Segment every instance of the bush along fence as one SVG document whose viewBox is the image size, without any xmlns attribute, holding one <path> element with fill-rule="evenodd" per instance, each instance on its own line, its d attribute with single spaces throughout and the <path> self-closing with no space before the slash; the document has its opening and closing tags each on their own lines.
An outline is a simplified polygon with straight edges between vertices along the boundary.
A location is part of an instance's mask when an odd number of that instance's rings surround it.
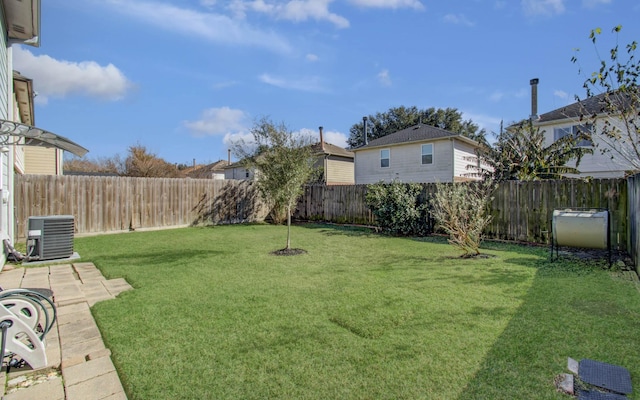
<svg viewBox="0 0 640 400">
<path fill-rule="evenodd" d="M 74 215 L 76 234 L 85 234 L 117 232 L 139 229 L 153 229 L 194 225 L 250 222 L 263 220 L 267 212 L 254 186 L 248 181 L 205 180 L 187 179 L 73 176 L 15 175 L 16 238 L 25 238 L 28 216 Z"/>
<path fill-rule="evenodd" d="M 567 179 L 567 180 L 529 181 L 509 181 L 498 184 L 490 204 L 491 221 L 485 230 L 485 237 L 495 239 L 521 241 L 545 244 L 549 242 L 553 210 L 559 208 L 580 207 L 609 208 L 611 220 L 611 244 L 613 249 L 627 250 L 628 227 L 627 181 L 623 179 L 598 179 L 587 181 Z M 365 202 L 367 185 L 341 186 L 323 186 L 317 185 L 307 187 L 294 216 L 302 220 L 357 224 L 375 225 L 375 219 Z M 436 191 L 436 183 L 421 184 L 423 188 L 421 197 L 425 202 Z"/>
</svg>

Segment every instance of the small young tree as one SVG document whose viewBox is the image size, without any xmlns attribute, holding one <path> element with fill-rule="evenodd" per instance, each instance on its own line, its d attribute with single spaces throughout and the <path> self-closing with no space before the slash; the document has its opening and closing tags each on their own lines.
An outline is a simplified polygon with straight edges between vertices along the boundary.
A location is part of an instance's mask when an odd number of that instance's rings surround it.
<svg viewBox="0 0 640 400">
<path fill-rule="evenodd" d="M 449 236 L 449 243 L 463 252 L 463 257 L 471 257 L 480 254 L 479 248 L 484 228 L 491 222 L 491 217 L 488 213 L 488 206 L 492 199 L 491 195 L 496 186 L 492 180 L 487 180 L 482 182 L 472 183 L 455 183 L 451 184 L 437 183 L 437 190 L 431 201 L 432 208 L 431 212 L 438 226 L 444 230 Z"/>
<path fill-rule="evenodd" d="M 426 213 L 427 205 L 420 201 L 420 195 L 422 191 L 421 185 L 415 183 L 407 184 L 395 180 L 391 183 L 386 183 L 382 182 L 374 184 L 368 185 L 365 200 L 368 206 L 376 217 L 376 220 L 382 229 L 387 232 L 396 235 L 420 235 L 428 233 Z"/>
<path fill-rule="evenodd" d="M 312 140 L 311 136 L 298 135 L 288 130 L 284 123 L 276 124 L 267 118 L 263 118 L 256 122 L 251 130 L 253 140 L 248 142 L 242 140 L 236 143 L 231 147 L 234 154 L 241 159 L 245 168 L 254 170 L 255 181 L 264 199 L 271 207 L 284 209 L 287 217 L 287 235 L 286 246 L 283 250 L 287 252 L 291 250 L 291 216 L 304 189 L 304 185 L 309 181 L 315 171 L 314 164 L 314 154 L 311 146 Z"/>
<path fill-rule="evenodd" d="M 583 112 L 579 119 L 590 123 L 596 128 L 593 134 L 596 139 L 594 143 L 602 153 L 610 153 L 612 161 L 619 160 L 630 169 L 630 173 L 640 172 L 640 86 L 640 65 L 635 56 L 637 48 L 637 42 L 633 41 L 626 45 L 624 49 L 619 49 L 618 38 L 623 26 L 617 25 L 612 31 L 616 37 L 616 44 L 608 53 L 608 57 L 603 58 L 600 54 L 597 47 L 597 38 L 602 32 L 600 28 L 592 30 L 589 36 L 593 44 L 600 65 L 599 69 L 586 78 L 583 85 L 586 91 L 586 98 L 579 102 L 583 107 Z M 578 64 L 578 58 L 575 54 L 571 61 Z"/>
</svg>

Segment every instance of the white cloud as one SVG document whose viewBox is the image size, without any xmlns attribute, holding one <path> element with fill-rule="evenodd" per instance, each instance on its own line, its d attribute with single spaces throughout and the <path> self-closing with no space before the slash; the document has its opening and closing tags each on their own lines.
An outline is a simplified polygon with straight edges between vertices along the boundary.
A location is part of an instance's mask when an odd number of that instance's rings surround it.
<svg viewBox="0 0 640 400">
<path fill-rule="evenodd" d="M 484 114 L 480 114 L 467 112 L 462 112 L 463 117 L 465 120 L 470 119 L 474 123 L 478 125 L 481 129 L 485 129 L 488 135 L 492 132 L 499 133 L 500 124 L 502 121 L 502 119 L 497 117 Z"/>
<path fill-rule="evenodd" d="M 231 147 L 234 145 L 243 143 L 244 144 L 250 144 L 254 143 L 254 139 L 252 133 L 245 131 L 241 131 L 243 132 L 227 133 L 224 135 L 223 142 L 226 146 Z"/>
<path fill-rule="evenodd" d="M 200 119 L 195 121 L 184 121 L 183 124 L 196 136 L 221 135 L 234 134 L 246 131 L 246 125 L 247 115 L 244 111 L 227 107 L 211 108 L 203 111 Z"/>
<path fill-rule="evenodd" d="M 102 66 L 93 61 L 73 62 L 55 59 L 47 55 L 34 55 L 30 51 L 19 46 L 13 46 L 13 61 L 16 70 L 26 77 L 33 79 L 34 83 L 34 88 L 38 93 L 37 102 L 46 103 L 49 97 L 64 97 L 74 94 L 78 94 L 108 100 L 118 100 L 123 98 L 133 85 L 119 69 L 112 64 Z"/>
<path fill-rule="evenodd" d="M 567 93 L 561 90 L 555 90 L 553 94 L 555 94 L 553 95 L 562 99 L 566 99 L 569 97 Z"/>
<path fill-rule="evenodd" d="M 561 14 L 565 11 L 564 0 L 522 0 L 521 3 L 525 14 L 530 16 L 541 15 L 550 16 L 556 14 Z"/>
<path fill-rule="evenodd" d="M 471 27 L 475 26 L 475 23 L 467 18 L 465 15 L 461 14 L 446 14 L 443 18 L 444 22 L 458 25 L 462 25 L 466 26 Z"/>
<path fill-rule="evenodd" d="M 275 33 L 254 28 L 242 22 L 224 15 L 206 12 L 201 12 L 190 9 L 176 7 L 168 4 L 133 0 L 106 0 L 105 4 L 112 6 L 114 10 L 144 22 L 166 30 L 175 32 L 201 40 L 230 45 L 243 45 L 260 47 L 279 52 L 289 52 L 291 48 L 287 40 Z"/>
<path fill-rule="evenodd" d="M 582 3 L 584 7 L 589 8 L 594 8 L 600 5 L 604 5 L 612 3 L 611 2 L 611 0 L 583 0 Z"/>
<path fill-rule="evenodd" d="M 304 21 L 308 19 L 326 20 L 332 23 L 338 28 L 345 28 L 349 27 L 349 21 L 343 17 L 328 11 L 328 6 L 331 1 L 329 0 L 293 0 L 286 3 L 279 14 L 280 18 L 297 22 Z"/>
<path fill-rule="evenodd" d="M 329 143 L 337 146 L 347 148 L 347 135 L 340 132 L 336 131 L 323 130 L 323 139 L 325 143 Z M 320 131 L 306 128 L 303 128 L 298 131 L 293 133 L 296 134 L 311 137 L 313 143 L 319 142 L 319 132 Z"/>
<path fill-rule="evenodd" d="M 505 93 L 501 91 L 494 91 L 489 97 L 490 100 L 494 102 L 497 102 L 501 100 L 505 97 Z"/>
<path fill-rule="evenodd" d="M 309 53 L 311 54 L 307 54 L 305 58 L 306 58 L 307 61 L 311 62 L 315 62 L 319 60 L 319 57 L 317 55 L 313 54 Z"/>
<path fill-rule="evenodd" d="M 239 18 L 244 18 L 247 11 L 252 11 L 269 15 L 276 19 L 287 20 L 297 22 L 302 22 L 311 19 L 319 21 L 327 21 L 333 24 L 338 28 L 347 28 L 350 24 L 348 20 L 342 16 L 329 11 L 329 4 L 334 0 L 291 0 L 285 3 L 268 3 L 263 0 L 251 0 L 253 1 L 233 0 L 229 7 L 235 14 Z"/>
<path fill-rule="evenodd" d="M 417 10 L 424 10 L 425 8 L 421 2 L 417 0 L 348 0 L 353 4 L 363 7 L 374 8 L 385 8 L 394 9 L 405 8 L 409 8 Z"/>
<path fill-rule="evenodd" d="M 388 70 L 384 69 L 377 74 L 377 78 L 379 82 L 382 86 L 388 87 L 392 86 L 392 81 Z"/>
<path fill-rule="evenodd" d="M 323 134 L 325 142 L 341 147 L 345 148 L 348 146 L 347 141 L 348 137 L 346 134 L 336 131 L 323 131 Z"/>
<path fill-rule="evenodd" d="M 258 77 L 260 81 L 267 84 L 281 88 L 286 89 L 314 92 L 326 92 L 327 90 L 323 88 L 318 77 L 313 77 L 301 79 L 295 79 L 295 80 L 272 76 L 272 75 L 265 73 Z"/>
</svg>

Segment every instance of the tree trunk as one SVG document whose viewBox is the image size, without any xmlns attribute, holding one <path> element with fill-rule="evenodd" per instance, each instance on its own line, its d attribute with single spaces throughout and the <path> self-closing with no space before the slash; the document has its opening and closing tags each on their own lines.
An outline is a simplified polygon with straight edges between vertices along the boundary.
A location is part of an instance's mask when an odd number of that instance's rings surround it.
<svg viewBox="0 0 640 400">
<path fill-rule="evenodd" d="M 289 250 L 290 248 L 290 242 L 291 222 L 291 206 L 287 206 L 287 238 L 286 249 Z"/>
</svg>

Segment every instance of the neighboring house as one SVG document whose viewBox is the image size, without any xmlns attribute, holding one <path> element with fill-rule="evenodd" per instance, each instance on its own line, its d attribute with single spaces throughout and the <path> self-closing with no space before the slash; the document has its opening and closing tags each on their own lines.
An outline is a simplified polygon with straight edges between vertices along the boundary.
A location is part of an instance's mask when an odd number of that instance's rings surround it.
<svg viewBox="0 0 640 400">
<path fill-rule="evenodd" d="M 354 153 L 343 148 L 324 141 L 323 132 L 323 127 L 319 127 L 320 137 L 320 141 L 312 146 L 318 160 L 316 164 L 322 171 L 322 182 L 328 185 L 350 185 L 355 183 L 354 166 Z"/>
<path fill-rule="evenodd" d="M 620 128 L 625 129 L 614 117 L 605 116 L 602 112 L 602 105 L 603 94 L 553 110 L 537 116 L 537 78 L 530 81 L 532 88 L 532 106 L 531 119 L 534 126 L 540 128 L 545 133 L 545 144 L 549 145 L 565 135 L 575 135 L 581 131 L 591 133 L 592 141 L 584 140 L 580 142 L 579 146 L 593 148 L 593 154 L 584 155 L 578 167 L 580 175 L 567 175 L 571 177 L 616 178 L 626 176 L 635 169 L 633 165 L 615 151 L 610 151 L 612 147 L 597 134 L 602 131 L 605 118 Z M 587 123 L 582 116 L 588 116 L 590 121 L 596 123 Z M 575 162 L 571 162 L 569 166 L 575 166 Z M 595 115 L 595 120 L 590 119 Z M 622 142 L 617 145 L 623 146 Z"/>
<path fill-rule="evenodd" d="M 220 160 L 213 163 L 206 165 L 195 166 L 187 170 L 185 174 L 187 177 L 195 179 L 204 179 L 225 180 L 225 167 L 231 164 L 227 161 L 223 160 Z"/>
<path fill-rule="evenodd" d="M 55 175 L 63 175 L 63 150 L 58 148 L 39 146 L 21 146 L 17 148 L 17 152 L 22 153 L 20 157 L 16 157 L 17 167 L 19 173 L 28 174 Z M 22 76 L 18 71 L 13 71 L 13 80 L 15 99 L 19 121 L 30 126 L 35 126 L 34 102 L 33 104 L 34 95 L 32 79 Z"/>
<path fill-rule="evenodd" d="M 466 137 L 446 130 L 431 126 L 419 124 L 374 140 L 363 146 L 352 150 L 355 154 L 355 184 L 370 184 L 382 181 L 391 182 L 396 179 L 402 182 L 417 182 L 421 183 L 436 182 L 455 182 L 475 180 L 480 179 L 471 177 L 476 170 L 478 159 L 476 152 L 482 145 L 477 142 Z"/>
<path fill-rule="evenodd" d="M 84 148 L 62 137 L 30 125 L 28 121 L 34 122 L 32 105 L 25 103 L 24 84 L 29 85 L 28 81 L 18 79 L 14 88 L 12 57 L 12 44 L 23 44 L 38 47 L 40 39 L 40 0 L 1 0 L 0 5 L 0 150 L 0 240 L 14 242 L 15 220 L 13 195 L 14 191 L 14 173 L 24 173 L 26 168 L 24 146 L 43 146 L 60 148 L 81 156 L 88 152 Z M 1 266 L 6 259 L 6 250 L 3 245 Z M 26 99 L 28 103 L 32 99 Z"/>
<path fill-rule="evenodd" d="M 250 180 L 254 179 L 254 171 L 249 169 L 245 168 L 241 162 L 235 162 L 237 163 L 232 163 L 224 167 L 224 179 L 229 180 Z"/>
<path fill-rule="evenodd" d="M 354 153 L 338 146 L 325 142 L 323 136 L 323 128 L 320 126 L 320 141 L 310 146 L 316 158 L 315 167 L 320 168 L 322 172 L 321 182 L 327 185 L 347 185 L 354 184 Z M 225 179 L 233 179 L 242 180 L 255 178 L 254 171 L 246 169 L 240 162 L 238 162 L 224 166 L 225 175 Z"/>
</svg>

